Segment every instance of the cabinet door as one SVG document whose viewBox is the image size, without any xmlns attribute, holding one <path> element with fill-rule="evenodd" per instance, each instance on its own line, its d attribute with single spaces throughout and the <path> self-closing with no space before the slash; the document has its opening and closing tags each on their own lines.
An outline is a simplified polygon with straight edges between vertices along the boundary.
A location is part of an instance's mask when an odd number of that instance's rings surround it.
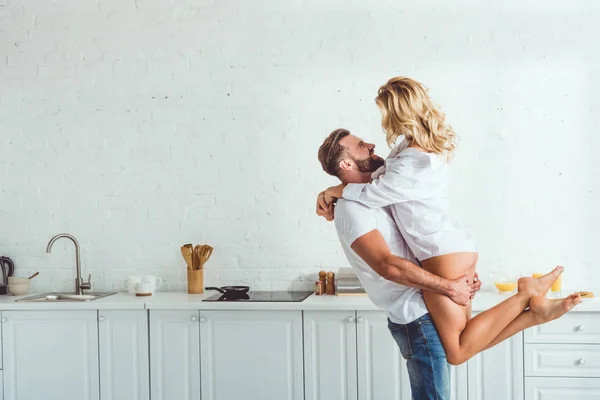
<svg viewBox="0 0 600 400">
<path fill-rule="evenodd" d="M 6 319 L 3 323 L 4 371 L 4 400 L 45 399 L 78 400 L 99 400 L 98 344 L 97 311 L 52 311 L 4 311 L 2 316 Z"/>
<path fill-rule="evenodd" d="M 200 400 L 200 346 L 198 315 L 198 311 L 158 310 L 150 310 L 150 345 L 151 399 L 156 400 Z"/>
<path fill-rule="evenodd" d="M 355 311 L 304 311 L 304 348 L 305 370 L 305 400 L 356 400 L 358 395 L 357 382 L 357 360 Z"/>
<path fill-rule="evenodd" d="M 468 376 L 467 363 L 457 366 L 450 366 L 451 370 L 451 374 L 450 378 L 451 384 L 451 400 L 464 400 L 468 398 Z"/>
<path fill-rule="evenodd" d="M 411 399 L 410 383 L 407 371 L 406 362 L 400 353 L 398 346 L 394 340 L 387 326 L 387 317 L 385 313 L 380 311 L 362 311 L 357 313 L 357 340 L 358 362 L 358 400 L 399 399 Z"/>
<path fill-rule="evenodd" d="M 303 400 L 302 319 L 302 311 L 200 311 L 202 400 L 263 399 L 292 400 Z"/>
<path fill-rule="evenodd" d="M 387 317 L 384 311 L 362 311 L 357 313 L 358 382 L 359 400 L 400 399 L 410 400 L 412 396 L 406 362 L 400 353 L 399 347 L 393 338 L 387 326 Z M 451 367 L 451 400 L 457 400 L 467 399 L 467 375 L 466 364 L 456 367 Z"/>
<path fill-rule="evenodd" d="M 528 378 L 525 379 L 525 400 L 596 400 L 600 399 L 600 378 Z"/>
<path fill-rule="evenodd" d="M 523 333 L 518 334 L 475 356 L 467 362 L 468 374 L 468 394 L 469 400 L 523 400 L 523 382 L 524 378 L 523 365 Z"/>
<path fill-rule="evenodd" d="M 149 376 L 148 323 L 146 310 L 100 310 L 99 315 L 100 380 L 100 387 L 102 400 L 149 400 Z"/>
</svg>

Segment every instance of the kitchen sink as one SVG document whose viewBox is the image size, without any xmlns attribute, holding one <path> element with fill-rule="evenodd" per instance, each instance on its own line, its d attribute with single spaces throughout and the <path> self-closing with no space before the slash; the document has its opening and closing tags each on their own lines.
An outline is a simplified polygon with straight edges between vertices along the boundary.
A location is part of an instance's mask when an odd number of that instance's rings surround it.
<svg viewBox="0 0 600 400">
<path fill-rule="evenodd" d="M 16 300 L 16 302 L 71 302 L 92 301 L 101 298 L 116 294 L 116 292 L 89 292 L 85 294 L 79 295 L 74 293 L 66 292 L 49 292 L 51 293 L 46 293 L 34 295 L 26 297 Z"/>
</svg>

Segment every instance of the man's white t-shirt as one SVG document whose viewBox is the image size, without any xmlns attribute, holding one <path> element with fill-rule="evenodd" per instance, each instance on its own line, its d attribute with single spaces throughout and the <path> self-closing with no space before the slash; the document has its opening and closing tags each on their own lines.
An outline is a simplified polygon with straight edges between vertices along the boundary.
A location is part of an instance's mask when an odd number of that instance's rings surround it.
<svg viewBox="0 0 600 400">
<path fill-rule="evenodd" d="M 351 247 L 352 243 L 360 237 L 376 229 L 380 232 L 394 255 L 408 260 L 417 263 L 416 259 L 400 233 L 388 207 L 380 208 L 370 208 L 357 202 L 339 199 L 335 207 L 335 224 L 341 244 L 348 260 L 357 275 L 369 297 L 375 305 L 386 310 L 389 319 L 393 322 L 399 324 L 406 324 L 415 320 L 428 312 L 419 289 L 404 286 L 383 278 L 374 271 Z"/>
</svg>

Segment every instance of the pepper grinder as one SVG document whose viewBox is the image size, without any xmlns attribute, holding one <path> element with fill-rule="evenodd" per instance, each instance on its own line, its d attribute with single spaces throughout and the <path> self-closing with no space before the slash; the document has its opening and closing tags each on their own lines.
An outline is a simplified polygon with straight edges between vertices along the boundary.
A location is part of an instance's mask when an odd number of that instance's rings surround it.
<svg viewBox="0 0 600 400">
<path fill-rule="evenodd" d="M 319 275 L 319 281 L 321 281 L 325 287 L 326 281 L 326 271 L 321 270 L 318 275 Z"/>
<path fill-rule="evenodd" d="M 333 272 L 327 272 L 326 277 L 326 294 L 330 295 L 334 295 L 335 293 L 335 287 L 334 280 L 335 276 Z"/>
</svg>

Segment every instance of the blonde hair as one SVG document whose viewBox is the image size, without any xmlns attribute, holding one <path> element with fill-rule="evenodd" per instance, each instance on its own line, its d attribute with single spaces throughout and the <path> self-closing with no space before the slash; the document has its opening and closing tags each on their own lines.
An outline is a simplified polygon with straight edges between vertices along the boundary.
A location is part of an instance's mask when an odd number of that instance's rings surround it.
<svg viewBox="0 0 600 400">
<path fill-rule="evenodd" d="M 424 85 L 409 78 L 403 77 L 394 77 L 379 88 L 376 102 L 382 112 L 382 126 L 385 132 L 388 145 L 392 147 L 400 136 L 404 136 L 409 143 L 415 143 L 427 152 L 444 155 L 448 161 L 456 147 L 456 134 L 450 126 L 445 124 L 445 116 L 431 100 Z"/>
</svg>

